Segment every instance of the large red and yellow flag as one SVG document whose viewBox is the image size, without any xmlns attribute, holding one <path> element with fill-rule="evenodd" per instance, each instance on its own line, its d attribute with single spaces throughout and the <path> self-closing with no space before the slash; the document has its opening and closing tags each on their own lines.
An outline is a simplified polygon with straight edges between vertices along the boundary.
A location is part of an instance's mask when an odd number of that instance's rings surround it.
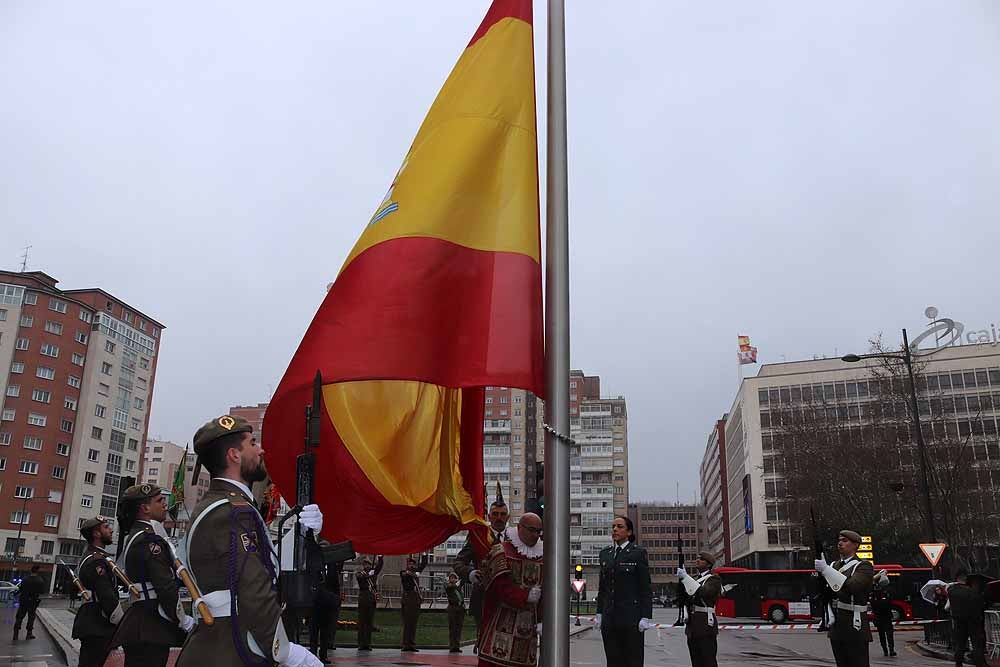
<svg viewBox="0 0 1000 667">
<path fill-rule="evenodd" d="M 311 402 L 311 384 L 318 368 L 323 378 L 322 447 L 317 451 L 316 498 L 324 512 L 323 536 L 331 540 L 351 539 L 359 553 L 405 554 L 429 549 L 461 528 L 483 524 L 483 386 L 521 387 L 541 395 L 544 387 L 537 157 L 531 0 L 495 0 L 431 107 L 388 192 L 355 245 L 309 327 L 264 415 L 267 469 L 286 497 L 295 497 L 295 458 L 304 439 L 304 407 Z"/>
</svg>

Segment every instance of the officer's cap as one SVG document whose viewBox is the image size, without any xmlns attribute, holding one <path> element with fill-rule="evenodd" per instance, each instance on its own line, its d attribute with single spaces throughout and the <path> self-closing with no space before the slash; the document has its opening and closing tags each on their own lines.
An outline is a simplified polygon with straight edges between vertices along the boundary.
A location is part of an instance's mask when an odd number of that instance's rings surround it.
<svg viewBox="0 0 1000 667">
<path fill-rule="evenodd" d="M 164 489 L 154 484 L 137 484 L 129 487 L 122 495 L 121 501 L 142 501 L 154 498 L 163 493 Z"/>
<path fill-rule="evenodd" d="M 707 551 L 703 551 L 699 553 L 697 557 L 707 562 L 710 566 L 714 566 L 715 562 L 715 555 Z"/>
<path fill-rule="evenodd" d="M 201 464 L 200 457 L 208 453 L 215 442 L 225 436 L 235 433 L 251 433 L 253 429 L 252 425 L 245 419 L 228 415 L 223 415 L 208 422 L 198 429 L 193 438 L 193 445 L 195 453 L 198 457 L 193 472 L 192 484 L 196 484 L 200 472 Z"/>
<path fill-rule="evenodd" d="M 854 543 L 859 545 L 863 542 L 860 534 L 852 530 L 843 530 L 839 532 L 839 536 L 847 539 Z"/>
<path fill-rule="evenodd" d="M 109 520 L 99 515 L 91 519 L 84 521 L 80 526 L 79 531 L 84 538 L 88 540 L 90 539 L 90 531 L 94 528 L 99 527 L 109 522 Z"/>
</svg>

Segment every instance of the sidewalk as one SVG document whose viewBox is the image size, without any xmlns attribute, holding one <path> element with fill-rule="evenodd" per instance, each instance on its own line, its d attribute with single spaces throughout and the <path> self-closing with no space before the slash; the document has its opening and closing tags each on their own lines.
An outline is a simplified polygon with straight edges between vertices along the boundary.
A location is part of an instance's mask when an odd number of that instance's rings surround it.
<svg viewBox="0 0 1000 667">
<path fill-rule="evenodd" d="M 353 648 L 342 647 L 329 653 L 335 664 L 363 665 L 372 666 L 401 664 L 401 658 L 405 659 L 405 664 L 414 666 L 461 665 L 476 665 L 478 660 L 469 647 L 465 647 L 462 654 L 451 654 L 446 650 L 422 650 L 417 653 L 402 653 L 397 649 L 377 649 L 369 653 L 359 653 Z M 68 609 L 68 602 L 50 607 L 39 607 L 36 618 L 50 633 L 63 654 L 69 667 L 77 667 L 79 660 L 79 641 L 71 638 L 75 614 Z M 106 663 L 106 667 L 118 667 L 123 664 L 123 654 L 119 650 L 111 655 Z M 584 623 L 579 627 L 573 626 L 571 619 L 570 632 L 571 636 L 587 632 L 594 627 L 588 623 Z M 173 648 L 167 666 L 172 667 L 180 652 L 180 648 Z"/>
</svg>

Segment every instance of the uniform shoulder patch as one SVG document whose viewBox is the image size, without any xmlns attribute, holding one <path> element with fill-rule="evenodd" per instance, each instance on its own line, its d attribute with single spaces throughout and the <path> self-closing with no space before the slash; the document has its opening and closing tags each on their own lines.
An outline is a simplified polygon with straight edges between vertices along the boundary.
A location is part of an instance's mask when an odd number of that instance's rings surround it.
<svg viewBox="0 0 1000 667">
<path fill-rule="evenodd" d="M 162 549 L 160 545 L 155 542 L 149 542 L 149 550 L 152 555 L 159 555 L 162 553 Z"/>
<path fill-rule="evenodd" d="M 96 573 L 100 576 L 103 576 L 105 572 L 104 567 L 101 565 L 97 565 L 95 569 L 96 569 Z"/>
<path fill-rule="evenodd" d="M 255 532 L 251 532 L 247 533 L 242 533 L 240 536 L 241 542 L 243 547 L 246 552 L 254 553 L 259 550 L 258 537 Z"/>
</svg>

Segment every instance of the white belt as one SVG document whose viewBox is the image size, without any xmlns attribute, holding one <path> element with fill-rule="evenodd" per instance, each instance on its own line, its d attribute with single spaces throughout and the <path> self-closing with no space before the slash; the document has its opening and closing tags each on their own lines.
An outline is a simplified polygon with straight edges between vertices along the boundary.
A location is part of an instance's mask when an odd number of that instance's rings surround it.
<svg viewBox="0 0 1000 667">
<path fill-rule="evenodd" d="M 692 611 L 706 613 L 708 616 L 708 623 L 711 627 L 715 625 L 715 609 L 711 607 L 707 607 L 694 605 L 692 607 Z"/>
<path fill-rule="evenodd" d="M 227 589 L 223 589 L 204 594 L 192 602 L 192 611 L 196 611 L 199 604 L 203 601 L 206 605 L 214 618 L 231 617 L 231 592 Z M 195 615 L 196 620 L 200 620 L 200 615 Z"/>
<path fill-rule="evenodd" d="M 853 626 L 855 630 L 860 630 L 862 625 L 861 620 L 861 613 L 867 613 L 868 605 L 857 605 L 836 600 L 834 603 L 834 608 L 841 610 L 849 611 L 853 612 Z"/>
<path fill-rule="evenodd" d="M 150 587 L 148 591 L 143 590 L 140 585 L 136 585 L 143 599 L 148 600 L 152 600 L 157 599 L 157 595 L 156 590 Z"/>
</svg>

